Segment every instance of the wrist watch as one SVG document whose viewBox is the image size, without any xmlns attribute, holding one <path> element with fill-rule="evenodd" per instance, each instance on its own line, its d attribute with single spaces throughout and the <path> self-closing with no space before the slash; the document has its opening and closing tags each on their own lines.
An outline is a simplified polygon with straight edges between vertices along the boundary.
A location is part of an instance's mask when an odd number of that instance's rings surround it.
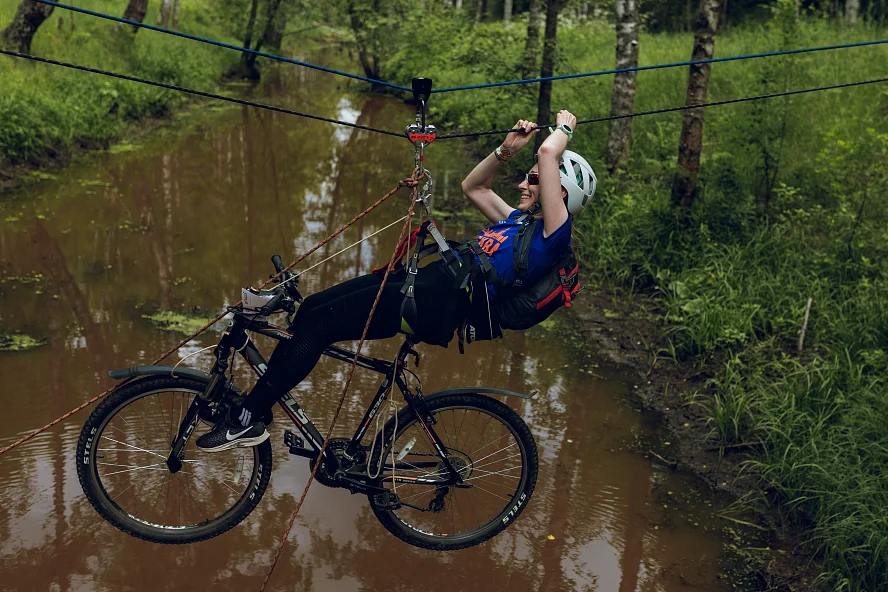
<svg viewBox="0 0 888 592">
<path fill-rule="evenodd" d="M 572 140 L 573 132 L 569 126 L 565 124 L 561 124 L 556 127 L 550 127 L 549 129 L 550 133 L 554 133 L 554 131 L 559 130 L 563 131 L 568 137 L 568 141 Z"/>
<path fill-rule="evenodd" d="M 495 153 L 496 158 L 501 162 L 506 162 L 513 155 L 512 152 L 507 149 L 504 149 L 501 145 L 496 148 Z"/>
</svg>

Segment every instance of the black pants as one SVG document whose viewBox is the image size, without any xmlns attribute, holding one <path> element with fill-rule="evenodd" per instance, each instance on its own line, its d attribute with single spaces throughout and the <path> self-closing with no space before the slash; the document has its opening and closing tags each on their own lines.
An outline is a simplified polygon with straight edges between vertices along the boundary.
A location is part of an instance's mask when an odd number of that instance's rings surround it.
<svg viewBox="0 0 888 592">
<path fill-rule="evenodd" d="M 269 410 L 283 393 L 291 389 L 305 379 L 317 363 L 325 347 L 338 341 L 359 340 L 384 274 L 371 274 L 358 277 L 305 298 L 298 311 L 291 326 L 292 339 L 280 342 L 271 356 L 266 373 L 261 377 L 243 404 L 252 413 L 261 415 Z M 425 336 L 439 334 L 443 323 L 452 324 L 447 330 L 452 331 L 461 318 L 467 304 L 467 297 L 454 290 L 453 281 L 440 261 L 419 269 L 414 288 L 419 315 L 413 332 L 418 341 Z M 389 276 L 368 331 L 367 339 L 383 339 L 395 336 L 401 328 L 400 310 L 403 297 L 400 291 L 406 278 L 406 272 L 400 271 Z M 450 309 L 454 298 L 460 299 L 453 319 L 443 319 L 441 312 Z"/>
</svg>

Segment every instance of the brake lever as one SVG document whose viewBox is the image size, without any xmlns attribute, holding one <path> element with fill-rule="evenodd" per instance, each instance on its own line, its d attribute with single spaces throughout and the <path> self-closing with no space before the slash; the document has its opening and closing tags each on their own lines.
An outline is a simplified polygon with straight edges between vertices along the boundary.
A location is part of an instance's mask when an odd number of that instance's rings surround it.
<svg viewBox="0 0 888 592">
<path fill-rule="evenodd" d="M 418 352 L 411 348 L 407 348 L 407 356 L 413 355 L 415 359 L 414 364 L 414 366 L 418 368 L 420 363 L 420 355 Z"/>
</svg>

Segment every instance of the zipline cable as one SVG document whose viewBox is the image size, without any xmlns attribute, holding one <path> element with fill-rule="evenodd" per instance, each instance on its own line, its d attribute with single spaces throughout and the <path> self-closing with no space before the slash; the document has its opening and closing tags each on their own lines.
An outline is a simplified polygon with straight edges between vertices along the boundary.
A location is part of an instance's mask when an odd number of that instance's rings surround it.
<svg viewBox="0 0 888 592">
<path fill-rule="evenodd" d="M 869 80 L 796 90 L 760 95 L 696 104 L 665 108 L 619 115 L 614 115 L 576 121 L 577 125 L 666 113 L 685 110 L 718 106 L 751 101 L 822 91 L 888 82 L 888 77 Z M 463 133 L 457 133 L 437 136 L 437 140 L 469 137 L 505 134 L 520 131 L 516 129 L 505 129 L 479 132 Z M 552 124 L 537 124 L 536 129 L 547 127 Z"/>
<path fill-rule="evenodd" d="M 321 66 L 272 54 L 234 45 L 181 32 L 114 16 L 48 0 L 33 0 L 40 3 L 112 21 L 163 33 L 203 43 L 247 53 L 274 60 L 330 73 L 403 91 L 410 91 L 410 88 Z"/>
<path fill-rule="evenodd" d="M 168 89 L 195 95 L 283 113 L 388 135 L 403 138 L 404 134 L 396 132 L 305 113 L 271 105 L 249 101 L 164 83 L 44 58 L 3 49 L 0 49 L 1 54 L 69 68 Z M 816 92 L 887 82 L 888 77 L 869 80 L 752 96 L 705 103 L 679 106 L 620 115 L 614 115 L 577 121 L 577 125 L 666 113 L 697 108 L 702 108 Z M 446 134 L 437 136 L 437 140 L 505 134 L 517 131 L 512 129 Z M 539 129 L 550 124 L 538 124 Z"/>
<path fill-rule="evenodd" d="M 305 113 L 271 105 L 221 95 L 127 75 L 54 60 L 8 50 L 0 49 L 0 54 L 7 55 L 92 73 L 134 82 L 141 83 L 203 97 L 216 99 L 229 102 L 316 120 L 403 138 L 405 134 L 396 132 Z"/>
<path fill-rule="evenodd" d="M 558 80 L 600 76 L 610 74 L 645 71 L 711 63 L 725 62 L 779 56 L 791 55 L 815 52 L 868 46 L 888 44 L 888 39 L 877 40 L 788 50 L 713 58 L 701 60 L 678 62 L 589 72 L 528 79 L 518 79 L 509 81 L 434 89 L 431 93 L 440 93 L 516 85 Z"/>
<path fill-rule="evenodd" d="M 786 50 L 712 58 L 701 60 L 676 62 L 661 64 L 543 77 L 434 89 L 431 93 L 439 93 L 537 83 L 541 82 L 599 76 L 612 74 L 663 69 L 700 64 L 726 62 L 852 48 L 888 44 L 888 39 L 877 40 Z M 341 71 L 277 55 L 259 51 L 152 25 L 49 0 L 33 0 L 40 3 L 112 21 L 229 49 L 342 76 L 403 91 L 412 91 L 408 87 Z"/>
</svg>

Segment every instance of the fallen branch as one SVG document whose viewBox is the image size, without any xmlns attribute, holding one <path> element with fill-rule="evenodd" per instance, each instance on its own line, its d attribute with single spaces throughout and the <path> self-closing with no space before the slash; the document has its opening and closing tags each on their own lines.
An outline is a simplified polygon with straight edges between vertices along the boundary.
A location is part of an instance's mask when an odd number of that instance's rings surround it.
<svg viewBox="0 0 888 592">
<path fill-rule="evenodd" d="M 669 466 L 674 469 L 678 467 L 678 462 L 669 460 L 650 450 L 647 452 L 665 464 Z"/>
<path fill-rule="evenodd" d="M 752 442 L 747 442 L 735 444 L 713 447 L 707 448 L 706 451 L 711 451 L 733 449 L 746 448 L 764 444 L 760 441 L 754 441 Z"/>
</svg>

